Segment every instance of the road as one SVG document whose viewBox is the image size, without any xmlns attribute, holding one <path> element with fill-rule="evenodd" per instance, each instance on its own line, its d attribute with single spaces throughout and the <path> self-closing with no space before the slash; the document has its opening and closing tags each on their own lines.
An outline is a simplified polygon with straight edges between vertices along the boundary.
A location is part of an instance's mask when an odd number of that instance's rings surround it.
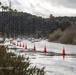
<svg viewBox="0 0 76 75">
<path fill-rule="evenodd" d="M 22 55 L 26 57 L 26 56 L 30 58 L 29 59 L 31 64 L 31 66 L 35 66 L 35 65 L 40 68 L 45 67 L 45 69 L 46 75 L 76 75 L 76 56 L 65 56 L 65 57 L 63 60 L 63 56 L 49 56 L 46 54 L 45 56 L 43 52 L 44 52 L 44 47 L 46 44 L 46 48 L 47 52 L 52 52 L 50 51 L 58 53 L 62 53 L 63 47 L 64 45 L 66 53 L 67 54 L 76 54 L 76 45 L 69 45 L 57 43 L 54 43 L 50 42 L 52 43 L 45 41 L 47 40 L 43 40 L 40 42 L 31 43 L 31 42 L 27 40 L 23 40 L 21 43 L 21 44 L 25 44 L 26 45 L 27 43 L 27 50 L 23 48 L 21 49 L 19 49 L 15 51 L 10 49 L 10 51 L 11 51 L 17 54 Z M 35 54 L 33 50 L 34 44 L 36 47 L 36 51 L 37 51 Z"/>
</svg>

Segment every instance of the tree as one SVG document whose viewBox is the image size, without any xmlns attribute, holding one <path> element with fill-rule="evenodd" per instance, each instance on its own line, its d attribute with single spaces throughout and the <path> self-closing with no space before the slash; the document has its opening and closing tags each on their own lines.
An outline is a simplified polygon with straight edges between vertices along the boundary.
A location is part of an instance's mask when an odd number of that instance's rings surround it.
<svg viewBox="0 0 76 75">
<path fill-rule="evenodd" d="M 0 7 L 2 5 L 1 1 L 0 3 Z"/>
<path fill-rule="evenodd" d="M 8 35 L 13 38 L 14 37 L 22 36 L 22 37 L 27 35 L 28 36 L 32 35 L 30 36 L 38 38 L 39 37 L 48 37 L 50 33 L 51 33 L 56 30 L 60 28 L 63 32 L 66 28 L 67 28 L 71 26 L 76 24 L 76 17 L 55 17 L 51 14 L 49 18 L 47 18 L 37 17 L 36 15 L 32 15 L 24 12 L 19 12 L 15 9 L 10 8 L 12 7 L 8 7 L 8 10 L 10 11 L 5 12 L 3 12 L 7 10 L 7 7 L 2 5 L 1 3 L 2 11 L 1 13 L 0 11 L 0 33 L 1 31 L 3 35 L 7 32 Z M 8 5 L 11 6 L 11 5 L 12 4 Z M 6 27 L 7 26 L 9 27 Z"/>
<path fill-rule="evenodd" d="M 72 25 L 71 24 L 70 21 L 66 19 L 62 19 L 59 23 L 59 25 L 60 29 L 64 30 L 68 27 Z"/>
</svg>

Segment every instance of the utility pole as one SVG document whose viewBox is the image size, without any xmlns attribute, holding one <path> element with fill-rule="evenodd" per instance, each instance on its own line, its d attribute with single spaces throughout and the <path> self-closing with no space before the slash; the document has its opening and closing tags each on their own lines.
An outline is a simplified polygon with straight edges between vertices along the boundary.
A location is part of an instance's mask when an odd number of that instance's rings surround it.
<svg viewBox="0 0 76 75">
<path fill-rule="evenodd" d="M 11 8 L 11 0 L 8 0 L 9 4 L 9 8 Z"/>
</svg>

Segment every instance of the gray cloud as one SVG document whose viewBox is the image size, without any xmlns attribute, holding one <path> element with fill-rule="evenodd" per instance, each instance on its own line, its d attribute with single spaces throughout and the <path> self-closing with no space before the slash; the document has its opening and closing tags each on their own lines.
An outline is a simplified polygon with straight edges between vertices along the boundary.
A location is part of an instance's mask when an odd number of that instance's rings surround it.
<svg viewBox="0 0 76 75">
<path fill-rule="evenodd" d="M 14 3 L 16 3 L 16 5 L 20 5 L 21 4 L 18 0 L 14 0 Z"/>
<path fill-rule="evenodd" d="M 41 0 L 41 2 L 45 2 L 43 1 L 50 3 L 52 3 L 52 5 L 57 6 L 57 5 L 61 5 L 67 8 L 72 8 L 76 9 L 76 0 Z M 10 0 L 12 1 L 15 3 L 17 4 L 15 5 L 20 5 L 19 0 Z M 4 0 L 2 1 L 4 2 L 5 1 L 5 5 L 6 5 L 6 1 L 10 1 L 8 0 Z"/>
<path fill-rule="evenodd" d="M 61 5 L 68 8 L 74 8 L 75 10 L 76 6 L 76 0 L 48 0 L 46 1 L 51 2 L 55 5 Z"/>
<path fill-rule="evenodd" d="M 18 9 L 16 10 L 23 11 L 29 13 L 38 15 L 42 16 L 47 17 L 51 14 L 53 14 L 55 16 L 75 16 L 76 14 L 76 0 L 11 0 L 13 10 L 14 9 Z M 2 4 L 6 4 L 4 5 L 8 4 L 9 6 L 8 0 L 0 0 L 4 3 Z"/>
<path fill-rule="evenodd" d="M 26 5 L 26 3 L 25 3 L 25 12 L 28 7 L 30 11 L 29 12 L 31 11 L 33 13 L 39 15 L 40 14 L 40 15 L 44 15 L 46 16 L 49 15 L 50 13 L 55 15 L 70 15 L 71 16 L 71 15 L 76 15 L 75 13 L 76 12 L 76 0 L 23 0 L 23 1 L 27 2 L 28 6 Z M 19 3 L 20 1 L 18 0 L 15 1 L 15 3 L 20 4 L 20 3 Z M 62 8 L 63 5 L 64 9 Z M 48 5 L 50 5 L 50 7 Z M 69 10 L 68 8 L 70 8 Z M 58 11 L 60 11 L 60 13 Z M 33 2 L 33 1 L 35 1 Z M 74 11 L 75 10 L 75 12 Z M 18 1 L 19 1 L 19 2 Z M 22 2 L 23 3 L 23 2 Z M 22 5 L 22 4 L 21 4 Z M 47 5 L 46 5 L 47 4 Z M 29 6 L 29 7 L 28 6 Z M 53 8 L 54 7 L 54 8 Z M 72 10 L 73 9 L 73 10 Z M 66 13 L 67 12 L 67 13 Z"/>
</svg>

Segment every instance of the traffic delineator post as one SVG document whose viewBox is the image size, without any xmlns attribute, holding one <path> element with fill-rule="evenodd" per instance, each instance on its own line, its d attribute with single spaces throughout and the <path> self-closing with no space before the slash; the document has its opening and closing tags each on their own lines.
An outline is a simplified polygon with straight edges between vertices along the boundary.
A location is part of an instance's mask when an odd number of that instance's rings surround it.
<svg viewBox="0 0 76 75">
<path fill-rule="evenodd" d="M 44 47 L 44 54 L 45 56 L 47 51 L 46 50 L 46 44 Z"/>
<path fill-rule="evenodd" d="M 36 54 L 36 46 L 34 44 L 34 51 Z"/>
</svg>

